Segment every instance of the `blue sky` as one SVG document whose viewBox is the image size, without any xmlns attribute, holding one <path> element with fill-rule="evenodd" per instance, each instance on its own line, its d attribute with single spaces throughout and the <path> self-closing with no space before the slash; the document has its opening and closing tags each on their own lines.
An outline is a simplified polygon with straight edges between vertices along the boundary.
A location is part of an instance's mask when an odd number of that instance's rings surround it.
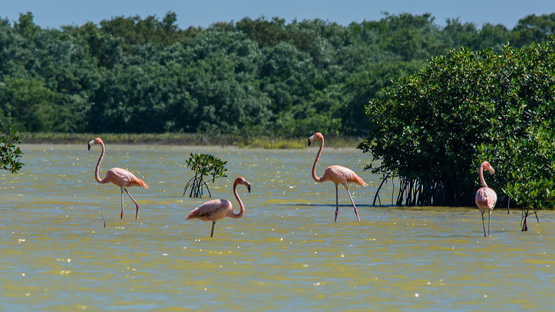
<svg viewBox="0 0 555 312">
<path fill-rule="evenodd" d="M 0 17 L 14 21 L 18 20 L 20 13 L 33 12 L 35 24 L 45 28 L 59 28 L 64 25 L 82 25 L 88 22 L 98 23 L 103 20 L 118 16 L 139 16 L 143 18 L 153 14 L 161 19 L 167 12 L 172 11 L 177 14 L 178 26 L 183 29 L 193 26 L 206 27 L 216 22 L 225 22 L 238 21 L 245 17 L 255 18 L 264 17 L 268 19 L 275 17 L 283 18 L 288 23 L 295 19 L 299 21 L 318 18 L 346 26 L 352 22 L 361 22 L 365 20 L 380 20 L 385 12 L 392 14 L 409 13 L 416 14 L 431 13 L 435 18 L 435 24 L 444 25 L 447 18 L 458 18 L 462 22 L 471 22 L 480 27 L 486 23 L 506 25 L 509 29 L 514 27 L 519 19 L 531 14 L 541 15 L 555 12 L 555 0 L 460 0 L 456 1 L 444 0 L 334 0 L 193 0 L 90 0 L 86 1 L 76 0 L 0 0 Z"/>
</svg>

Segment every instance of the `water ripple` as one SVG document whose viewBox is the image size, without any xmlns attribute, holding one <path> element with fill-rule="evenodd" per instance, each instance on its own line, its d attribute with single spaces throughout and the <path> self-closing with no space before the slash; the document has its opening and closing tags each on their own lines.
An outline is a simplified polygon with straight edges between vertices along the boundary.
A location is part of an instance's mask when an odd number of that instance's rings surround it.
<svg viewBox="0 0 555 312">
<path fill-rule="evenodd" d="M 146 311 L 195 309 L 212 310 L 389 310 L 550 310 L 555 302 L 550 292 L 555 276 L 553 211 L 540 212 L 541 223 L 531 222 L 529 232 L 520 232 L 518 211 L 508 215 L 500 208 L 492 214 L 492 237 L 483 238 L 479 211 L 473 208 L 371 206 L 376 188 L 350 187 L 362 221 L 357 222 L 346 192 L 340 188 L 338 221 L 334 223 L 335 189 L 332 183 L 317 184 L 309 174 L 317 150 L 274 151 L 211 147 L 122 146 L 108 145 L 101 176 L 111 167 L 124 167 L 141 176 L 152 189 L 129 189 L 140 204 L 139 219 L 135 220 L 131 201 L 126 198 L 126 216 L 120 220 L 120 195 L 117 186 L 96 184 L 92 173 L 99 153 L 88 152 L 85 145 L 23 145 L 26 165 L 20 174 L 0 173 L 1 210 L 0 230 L 4 243 L 0 247 L 3 256 L 0 309 L 12 311 L 45 310 L 68 311 L 85 310 L 137 310 Z M 209 238 L 211 223 L 184 219 L 188 212 L 209 198 L 182 197 L 183 187 L 191 173 L 184 167 L 185 157 L 192 152 L 211 153 L 228 162 L 228 177 L 209 185 L 215 197 L 234 201 L 231 189 L 234 177 L 242 175 L 253 184 L 251 193 L 239 190 L 247 208 L 244 218 L 218 220 L 214 238 Z M 372 185 L 379 185 L 379 177 L 361 170 L 366 157 L 355 149 L 324 150 L 319 171 L 335 163 L 350 167 Z"/>
</svg>

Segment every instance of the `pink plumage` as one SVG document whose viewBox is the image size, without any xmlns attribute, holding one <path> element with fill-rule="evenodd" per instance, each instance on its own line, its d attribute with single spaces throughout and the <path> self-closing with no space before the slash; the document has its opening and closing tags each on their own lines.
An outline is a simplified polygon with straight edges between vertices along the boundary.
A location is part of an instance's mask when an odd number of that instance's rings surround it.
<svg viewBox="0 0 555 312">
<path fill-rule="evenodd" d="M 212 221 L 211 237 L 213 237 L 215 224 L 217 220 L 227 217 L 237 219 L 242 217 L 246 211 L 243 203 L 237 192 L 237 186 L 240 184 L 245 185 L 250 193 L 251 187 L 249 182 L 242 177 L 238 177 L 234 182 L 233 188 L 233 192 L 240 206 L 240 213 L 234 213 L 232 204 L 230 201 L 223 199 L 216 199 L 208 201 L 191 211 L 186 218 L 187 220 L 192 219 L 199 219 L 203 221 Z"/>
<path fill-rule="evenodd" d="M 355 183 L 364 186 L 368 186 L 355 172 L 348 168 L 337 165 L 333 165 L 327 168 L 321 178 L 317 176 L 316 171 L 317 165 L 323 149 L 324 143 L 324 138 L 322 134 L 318 132 L 308 138 L 308 146 L 315 140 L 320 140 L 321 144 L 312 168 L 312 176 L 315 181 L 321 183 L 329 180 L 335 184 L 336 192 L 336 209 L 334 222 L 336 222 L 339 208 L 338 203 L 338 185 L 342 184 L 346 189 L 353 206 L 356 217 L 359 222 L 360 220 L 356 206 L 348 188 L 348 183 Z"/>
<path fill-rule="evenodd" d="M 345 186 L 350 183 L 355 183 L 363 187 L 367 185 L 355 172 L 348 168 L 338 165 L 333 165 L 325 169 L 324 175 L 320 179 L 320 181 L 324 180 L 325 181 L 329 180 L 336 184 L 341 184 Z"/>
<path fill-rule="evenodd" d="M 485 169 L 489 171 L 492 176 L 495 172 L 493 168 L 489 162 L 485 161 L 480 164 L 479 171 L 480 182 L 482 186 L 476 193 L 475 198 L 475 202 L 478 208 L 480 209 L 482 217 L 484 236 L 489 236 L 490 234 L 490 225 L 491 213 L 495 206 L 497 200 L 497 196 L 494 190 L 488 187 L 485 181 L 483 174 L 483 170 Z M 487 235 L 486 234 L 484 216 L 486 209 L 488 212 L 488 228 Z"/>
<path fill-rule="evenodd" d="M 475 202 L 479 209 L 486 210 L 493 210 L 496 203 L 497 198 L 496 194 L 491 188 L 487 188 L 483 187 L 478 190 L 475 197 Z"/>
<path fill-rule="evenodd" d="M 127 170 L 120 168 L 115 167 L 107 171 L 105 178 L 98 183 L 106 183 L 111 182 L 116 185 L 125 187 L 136 186 L 145 188 L 149 189 L 150 187 L 143 181 L 135 176 L 134 174 Z"/>
<path fill-rule="evenodd" d="M 103 141 L 99 138 L 95 138 L 88 143 L 88 149 L 90 150 L 91 146 L 97 144 L 101 145 L 101 153 L 96 166 L 95 171 L 95 180 L 99 183 L 103 184 L 108 183 L 112 183 L 120 187 L 121 195 L 121 213 L 120 217 L 123 218 L 124 212 L 124 208 L 123 191 L 125 191 L 134 203 L 136 206 L 136 220 L 138 216 L 139 205 L 137 202 L 128 191 L 126 188 L 132 186 L 137 186 L 149 189 L 150 187 L 143 181 L 135 176 L 134 174 L 127 170 L 120 168 L 116 167 L 108 170 L 105 177 L 102 179 L 100 178 L 99 171 L 100 165 L 104 157 L 105 153 L 105 146 Z"/>
<path fill-rule="evenodd" d="M 215 199 L 204 203 L 200 206 L 191 211 L 186 218 L 187 220 L 196 218 L 205 221 L 212 221 L 221 219 L 228 216 L 228 212 L 233 212 L 233 207 L 232 203 L 227 200 L 223 199 Z"/>
</svg>

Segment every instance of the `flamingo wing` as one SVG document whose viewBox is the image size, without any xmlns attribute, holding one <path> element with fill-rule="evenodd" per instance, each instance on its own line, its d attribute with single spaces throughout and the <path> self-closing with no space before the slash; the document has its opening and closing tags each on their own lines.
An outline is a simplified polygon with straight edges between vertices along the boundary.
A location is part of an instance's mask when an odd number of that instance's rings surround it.
<svg viewBox="0 0 555 312">
<path fill-rule="evenodd" d="M 475 202 L 479 209 L 487 209 L 491 210 L 493 209 L 495 205 L 497 200 L 497 196 L 494 190 L 490 188 L 485 187 L 481 187 L 477 192 L 475 196 Z"/>
<path fill-rule="evenodd" d="M 342 184 L 346 186 L 349 183 L 354 183 L 358 184 L 362 186 L 367 186 L 367 184 L 352 170 L 348 168 L 339 165 L 329 166 L 326 170 L 323 177 L 328 177 L 333 182 L 337 184 Z"/>
<path fill-rule="evenodd" d="M 142 187 L 149 189 L 149 186 L 145 182 L 138 178 L 132 173 L 128 170 L 116 167 L 111 169 L 107 171 L 106 176 L 101 182 L 104 183 L 111 182 L 121 187 L 137 186 Z"/>
<path fill-rule="evenodd" d="M 200 206 L 191 211 L 186 218 L 187 220 L 197 218 L 204 221 L 214 221 L 226 217 L 228 213 L 228 211 L 232 210 L 232 203 L 224 199 L 215 199 L 204 203 Z"/>
</svg>

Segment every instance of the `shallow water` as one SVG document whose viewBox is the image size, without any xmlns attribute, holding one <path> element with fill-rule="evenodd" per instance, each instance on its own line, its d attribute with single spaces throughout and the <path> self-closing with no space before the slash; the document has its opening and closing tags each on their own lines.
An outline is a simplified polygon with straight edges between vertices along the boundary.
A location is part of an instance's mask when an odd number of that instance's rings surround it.
<svg viewBox="0 0 555 312">
<path fill-rule="evenodd" d="M 180 311 L 190 309 L 223 310 L 349 310 L 420 311 L 441 310 L 550 311 L 555 303 L 552 292 L 555 281 L 555 212 L 541 211 L 539 225 L 532 217 L 528 232 L 520 232 L 520 211 L 509 214 L 499 208 L 492 213 L 492 236 L 484 239 L 480 215 L 476 208 L 447 208 L 429 207 L 405 208 L 371 205 L 380 177 L 361 171 L 368 157 L 354 149 L 325 149 L 318 170 L 320 176 L 328 165 L 341 164 L 355 170 L 371 186 L 364 188 L 354 185 L 350 187 L 362 221 L 357 222 L 345 190 L 340 188 L 340 209 L 338 222 L 334 224 L 335 190 L 332 183 L 316 184 L 309 173 L 318 147 L 290 151 L 199 147 L 107 145 L 107 155 L 101 167 L 101 177 L 111 167 L 126 167 L 150 185 L 151 189 L 129 188 L 130 192 L 141 205 L 138 220 L 134 220 L 135 208 L 126 195 L 124 220 L 120 219 L 120 195 L 118 186 L 96 184 L 93 172 L 100 150 L 97 145 L 87 152 L 86 142 L 82 145 L 23 145 L 25 167 L 18 175 L 0 171 L 0 234 L 1 240 L 0 311 Z M 253 183 L 251 194 L 241 185 L 238 190 L 248 210 L 242 219 L 225 219 L 217 222 L 214 239 L 209 237 L 211 223 L 197 220 L 184 221 L 188 212 L 209 198 L 182 197 L 183 187 L 192 174 L 184 163 L 190 152 L 210 153 L 227 162 L 228 176 L 209 185 L 214 198 L 227 198 L 237 206 L 231 190 L 232 182 L 239 175 Z M 391 203 L 387 190 L 382 195 L 383 204 Z"/>
</svg>

